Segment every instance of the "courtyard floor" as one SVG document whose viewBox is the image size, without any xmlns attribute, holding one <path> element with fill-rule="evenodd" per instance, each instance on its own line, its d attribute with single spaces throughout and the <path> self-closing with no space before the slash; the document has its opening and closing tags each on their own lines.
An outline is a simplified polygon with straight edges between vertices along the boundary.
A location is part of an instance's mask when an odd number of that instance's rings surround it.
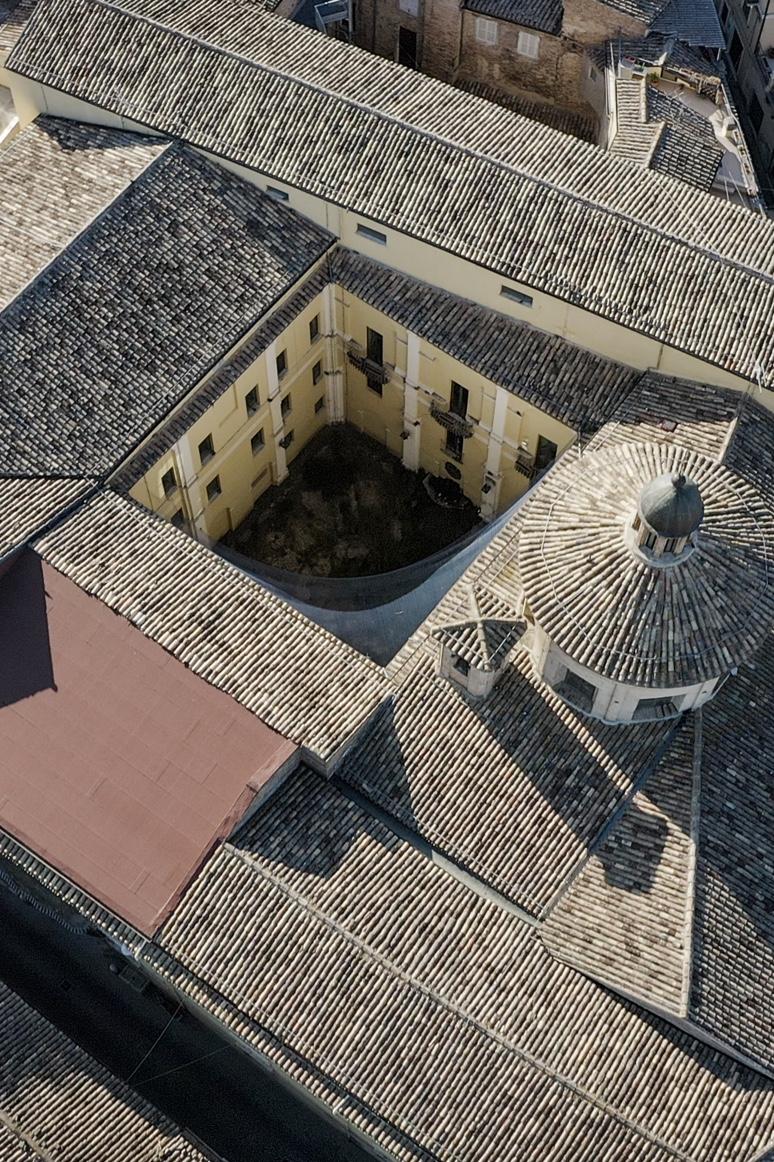
<svg viewBox="0 0 774 1162">
<path fill-rule="evenodd" d="M 433 501 L 424 484 L 425 472 L 411 473 L 381 444 L 347 424 L 324 428 L 292 462 L 287 480 L 263 494 L 242 524 L 222 540 L 227 548 L 275 568 L 326 577 L 356 577 L 387 572 L 414 563 L 444 548 L 481 523 L 475 506 L 460 495 L 461 507 L 445 507 Z"/>
</svg>

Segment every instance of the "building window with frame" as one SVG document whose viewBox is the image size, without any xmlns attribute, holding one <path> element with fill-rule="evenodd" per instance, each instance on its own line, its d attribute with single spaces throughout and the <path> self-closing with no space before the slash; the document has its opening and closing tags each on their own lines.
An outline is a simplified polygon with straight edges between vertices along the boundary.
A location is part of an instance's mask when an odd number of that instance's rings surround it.
<svg viewBox="0 0 774 1162">
<path fill-rule="evenodd" d="M 503 284 L 500 290 L 500 296 L 526 307 L 533 307 L 533 297 L 516 289 Z"/>
<path fill-rule="evenodd" d="M 553 462 L 556 458 L 558 450 L 557 444 L 543 436 L 539 435 L 538 439 L 534 465 L 536 473 L 546 470 Z"/>
<path fill-rule="evenodd" d="M 462 434 L 448 430 L 446 434 L 445 449 L 446 453 L 455 460 L 461 463 L 463 459 L 463 449 L 464 443 Z"/>
<path fill-rule="evenodd" d="M 201 441 L 198 446 L 198 454 L 200 461 L 202 466 L 215 456 L 215 451 L 211 433 Z"/>
<path fill-rule="evenodd" d="M 382 367 L 384 360 L 384 342 L 383 335 L 371 327 L 367 327 L 366 355 L 369 362 Z M 383 391 L 383 384 L 381 378 L 376 376 L 367 376 L 368 388 L 382 397 Z"/>
<path fill-rule="evenodd" d="M 475 24 L 475 37 L 478 42 L 492 46 L 497 45 L 498 39 L 498 28 L 496 22 L 487 19 L 483 17 L 476 17 Z"/>
<path fill-rule="evenodd" d="M 177 490 L 178 484 L 174 467 L 166 471 L 162 477 L 161 482 L 164 494 L 167 498 Z"/>
<path fill-rule="evenodd" d="M 184 530 L 187 528 L 187 524 L 184 512 L 182 508 L 180 508 L 172 515 L 170 523 L 176 527 Z"/>
<path fill-rule="evenodd" d="M 455 415 L 461 418 L 466 418 L 468 409 L 469 397 L 469 390 L 458 383 L 451 381 L 451 389 L 449 410 Z"/>
<path fill-rule="evenodd" d="M 219 475 L 215 475 L 206 487 L 206 493 L 208 502 L 211 502 L 221 495 L 222 491 Z"/>
<path fill-rule="evenodd" d="M 539 58 L 540 42 L 540 37 L 532 33 L 523 31 L 519 31 L 517 43 L 517 50 L 518 54 L 528 58 L 536 60 Z"/>
<path fill-rule="evenodd" d="M 276 357 L 275 361 L 278 379 L 282 379 L 286 373 L 288 368 L 287 359 L 287 352 L 284 348 Z"/>
<path fill-rule="evenodd" d="M 266 193 L 275 200 L 283 202 L 289 201 L 290 194 L 277 186 L 267 185 L 266 189 Z"/>
<path fill-rule="evenodd" d="M 292 401 L 290 393 L 282 398 L 280 407 L 283 420 L 292 412 Z"/>
<path fill-rule="evenodd" d="M 387 235 L 359 222 L 356 228 L 356 234 L 380 245 L 387 246 Z"/>
<path fill-rule="evenodd" d="M 312 380 L 314 386 L 321 380 L 323 373 L 322 366 L 322 362 L 318 360 L 313 366 L 312 371 Z"/>
<path fill-rule="evenodd" d="M 251 450 L 253 456 L 257 455 L 265 446 L 264 430 L 263 427 L 251 437 Z"/>
<path fill-rule="evenodd" d="M 310 344 L 313 344 L 318 339 L 320 334 L 319 319 L 319 315 L 315 315 L 309 322 L 309 332 Z"/>
<path fill-rule="evenodd" d="M 259 409 L 260 401 L 257 387 L 252 387 L 246 394 L 244 398 L 247 416 L 253 416 Z"/>
<path fill-rule="evenodd" d="M 325 402 L 324 397 L 319 397 L 315 402 L 314 406 L 314 410 L 315 414 L 319 414 L 323 410 L 325 406 Z"/>
</svg>

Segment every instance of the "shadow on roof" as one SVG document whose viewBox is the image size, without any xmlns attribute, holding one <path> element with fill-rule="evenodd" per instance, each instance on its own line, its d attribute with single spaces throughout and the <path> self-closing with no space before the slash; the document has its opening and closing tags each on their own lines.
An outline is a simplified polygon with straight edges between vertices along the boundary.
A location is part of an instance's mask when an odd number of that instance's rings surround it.
<svg viewBox="0 0 774 1162">
<path fill-rule="evenodd" d="M 45 588 L 40 558 L 28 551 L 22 555 L 0 579 L 0 655 L 4 659 L 0 671 L 0 706 L 12 705 L 46 689 L 56 690 L 49 636 Z"/>
</svg>

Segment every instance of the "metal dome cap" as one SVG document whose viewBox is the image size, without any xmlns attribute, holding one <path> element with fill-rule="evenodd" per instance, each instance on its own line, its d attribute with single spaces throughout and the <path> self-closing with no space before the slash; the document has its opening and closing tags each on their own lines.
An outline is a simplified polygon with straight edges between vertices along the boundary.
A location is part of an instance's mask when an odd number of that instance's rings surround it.
<svg viewBox="0 0 774 1162">
<path fill-rule="evenodd" d="M 666 473 L 652 480 L 644 486 L 640 494 L 638 507 L 641 520 L 658 535 L 667 538 L 683 538 L 691 536 L 699 527 L 704 517 L 704 504 L 698 488 L 694 481 L 682 474 Z"/>
</svg>

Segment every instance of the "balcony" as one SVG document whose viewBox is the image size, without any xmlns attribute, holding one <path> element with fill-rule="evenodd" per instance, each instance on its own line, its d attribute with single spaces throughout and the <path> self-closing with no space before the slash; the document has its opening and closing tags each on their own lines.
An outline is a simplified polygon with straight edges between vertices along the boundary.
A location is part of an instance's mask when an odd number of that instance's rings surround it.
<svg viewBox="0 0 774 1162">
<path fill-rule="evenodd" d="M 377 362 L 368 358 L 362 348 L 352 343 L 347 350 L 347 359 L 349 363 L 364 374 L 368 380 L 383 385 L 389 382 L 393 369 L 388 365 Z"/>
<path fill-rule="evenodd" d="M 466 439 L 472 436 L 474 431 L 474 425 L 465 418 L 436 404 L 432 404 L 430 410 L 431 417 L 447 430 Z"/>
<path fill-rule="evenodd" d="M 534 457 L 526 452 L 518 452 L 514 465 L 517 472 L 531 480 L 534 476 L 536 471 L 535 466 Z"/>
</svg>

